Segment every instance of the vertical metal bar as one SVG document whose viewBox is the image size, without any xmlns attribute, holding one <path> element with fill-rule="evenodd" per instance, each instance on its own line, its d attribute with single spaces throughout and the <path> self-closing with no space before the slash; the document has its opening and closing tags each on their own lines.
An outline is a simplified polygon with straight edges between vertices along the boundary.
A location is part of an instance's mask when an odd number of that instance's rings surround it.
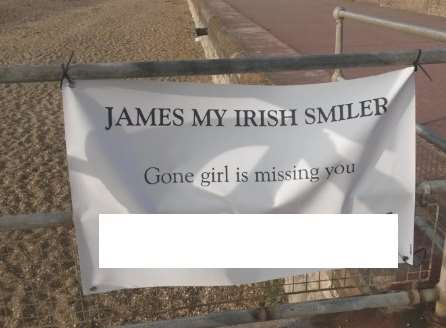
<svg viewBox="0 0 446 328">
<path fill-rule="evenodd" d="M 336 7 L 334 10 L 333 15 L 336 21 L 336 26 L 335 47 L 335 54 L 342 54 L 343 52 L 343 31 L 344 19 L 340 14 L 340 12 L 346 10 L 342 7 Z M 332 76 L 332 81 L 337 81 L 344 78 L 342 74 L 342 70 L 340 68 L 336 68 Z"/>
<path fill-rule="evenodd" d="M 443 254 L 442 259 L 442 263 L 439 281 L 437 285 L 437 301 L 435 307 L 435 312 L 436 316 L 442 319 L 446 319 L 446 243 L 444 243 Z"/>
<path fill-rule="evenodd" d="M 432 240 L 430 255 L 429 266 L 428 273 L 428 277 L 425 277 L 426 281 L 430 281 L 431 277 L 432 268 L 433 262 L 433 258 L 435 250 L 436 241 L 437 237 L 437 233 L 440 207 L 438 203 L 434 203 L 435 209 L 435 221 L 433 230 L 433 234 L 431 238 Z"/>
</svg>

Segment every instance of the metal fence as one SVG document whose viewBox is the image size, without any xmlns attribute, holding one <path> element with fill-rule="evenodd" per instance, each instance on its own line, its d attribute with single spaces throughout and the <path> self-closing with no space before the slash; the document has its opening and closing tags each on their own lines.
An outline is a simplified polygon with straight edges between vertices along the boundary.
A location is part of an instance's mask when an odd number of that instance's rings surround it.
<svg viewBox="0 0 446 328">
<path fill-rule="evenodd" d="M 342 269 L 308 274 L 254 284 L 226 287 L 150 288 L 118 291 L 105 294 L 83 296 L 80 287 L 79 267 L 73 227 L 61 226 L 34 230 L 1 232 L 0 258 L 5 259 L 0 262 L 0 289 L 5 292 L 0 293 L 0 327 L 58 327 L 62 326 L 101 327 L 145 321 L 165 320 L 219 313 L 223 311 L 267 309 L 280 305 L 303 304 L 321 299 L 370 295 L 399 291 L 428 290 L 434 287 L 438 280 L 442 253 L 441 248 L 444 237 L 444 216 L 440 217 L 439 206 L 434 198 L 429 198 L 426 204 L 417 208 L 416 252 L 415 265 L 401 264 L 398 270 L 385 270 L 373 269 L 351 270 Z"/>
<path fill-rule="evenodd" d="M 396 270 L 331 270 L 242 286 L 224 287 L 151 288 L 118 291 L 99 295 L 83 296 L 80 289 L 79 266 L 74 234 L 69 213 L 0 218 L 0 327 L 33 327 L 86 326 L 90 327 L 129 324 L 144 321 L 167 320 L 184 317 L 196 317 L 194 321 L 175 323 L 164 322 L 162 327 L 212 327 L 261 320 L 284 318 L 301 314 L 316 314 L 387 305 L 408 305 L 426 301 L 433 302 L 438 298 L 434 289 L 440 276 L 446 227 L 444 194 L 432 192 L 433 184 L 421 184 L 418 197 L 415 242 L 415 262 L 413 266 L 402 264 Z M 68 69 L 72 79 L 129 78 L 175 75 L 219 74 L 308 69 L 339 69 L 345 67 L 383 66 L 399 64 L 411 65 L 418 56 L 418 50 L 398 52 L 351 54 L 342 54 L 342 48 L 338 43 L 336 55 L 315 55 L 281 58 L 247 58 L 192 61 L 100 64 L 75 64 Z M 417 137 L 417 182 L 446 179 L 446 154 L 434 145 Z M 60 79 L 61 71 L 58 65 L 20 66 L 0 66 L 0 83 L 55 81 Z M 419 63 L 446 63 L 446 49 L 424 50 Z M 319 300 L 328 298 L 335 300 L 330 303 Z M 338 23 L 338 32 L 343 30 Z"/>
</svg>

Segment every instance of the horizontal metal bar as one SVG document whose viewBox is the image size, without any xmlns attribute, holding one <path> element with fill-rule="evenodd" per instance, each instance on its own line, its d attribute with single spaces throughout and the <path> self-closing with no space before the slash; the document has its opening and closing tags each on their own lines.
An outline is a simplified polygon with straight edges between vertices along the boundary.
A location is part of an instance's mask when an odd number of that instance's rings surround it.
<svg viewBox="0 0 446 328">
<path fill-rule="evenodd" d="M 436 293 L 435 289 L 425 289 L 420 291 L 415 290 L 373 295 L 329 299 L 292 304 L 284 304 L 265 309 L 240 311 L 228 311 L 201 316 L 179 319 L 131 324 L 120 326 L 122 328 L 201 328 L 205 327 L 212 328 L 257 322 L 265 319 L 270 320 L 291 319 L 304 316 L 306 317 L 332 313 L 347 312 L 365 309 L 388 307 L 398 307 L 414 305 L 422 303 L 433 302 L 436 300 Z"/>
<path fill-rule="evenodd" d="M 399 22 L 392 21 L 384 19 L 361 14 L 348 11 L 341 7 L 337 7 L 334 12 L 334 16 L 336 19 L 343 18 L 351 19 L 357 21 L 370 24 L 372 25 L 384 27 L 403 32 L 428 38 L 434 40 L 446 42 L 446 32 L 425 27 L 416 25 Z"/>
<path fill-rule="evenodd" d="M 72 224 L 72 212 L 51 212 L 49 213 L 35 213 L 29 214 L 7 215 L 0 217 L 0 232 L 4 231 L 21 230 L 41 228 L 57 225 L 63 225 Z M 422 196 L 422 194 L 427 193 L 424 190 L 427 184 L 444 187 L 446 184 L 445 180 L 441 180 L 441 182 L 424 181 L 417 186 L 417 192 L 418 196 Z"/>
<path fill-rule="evenodd" d="M 28 230 L 40 228 L 46 228 L 51 226 L 72 224 L 72 216 L 71 212 L 54 212 L 52 213 L 35 213 L 31 214 L 9 215 L 4 216 L 0 217 L 0 232 L 16 230 Z"/>
<path fill-rule="evenodd" d="M 416 131 L 418 135 L 419 135 L 431 143 L 435 145 L 440 149 L 445 152 L 446 152 L 446 139 L 445 139 L 440 136 L 436 134 L 428 128 L 420 124 L 416 124 Z"/>
<path fill-rule="evenodd" d="M 286 57 L 240 58 L 228 59 L 194 60 L 155 62 L 113 63 L 81 64 L 70 65 L 69 74 L 72 79 L 105 79 L 140 78 L 185 75 L 206 75 L 265 72 L 297 70 L 331 69 L 338 68 L 373 67 L 395 65 L 411 65 L 417 58 L 418 50 L 408 50 L 404 51 L 367 53 L 328 54 L 322 55 L 309 55 Z M 14 65 L 10 66 L 2 65 L 0 69 L 0 83 L 14 83 L 59 81 L 62 75 L 61 67 L 57 65 Z M 446 48 L 424 50 L 418 63 L 423 64 L 431 64 L 446 63 Z"/>
</svg>

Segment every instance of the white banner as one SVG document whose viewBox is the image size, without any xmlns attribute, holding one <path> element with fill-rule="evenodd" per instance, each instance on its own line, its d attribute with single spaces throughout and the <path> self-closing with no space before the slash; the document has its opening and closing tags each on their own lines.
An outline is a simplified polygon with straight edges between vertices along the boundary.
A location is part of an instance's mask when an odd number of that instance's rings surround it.
<svg viewBox="0 0 446 328">
<path fill-rule="evenodd" d="M 399 217 L 399 248 L 400 260 L 412 261 L 415 185 L 415 86 L 412 67 L 380 75 L 333 83 L 293 86 L 214 85 L 135 80 L 77 81 L 74 89 L 64 85 L 63 92 L 66 138 L 74 222 L 77 236 L 84 293 L 101 292 L 115 289 L 150 286 L 207 285 L 237 284 L 281 277 L 309 271 L 304 269 L 99 269 L 98 214 L 155 213 L 355 213 L 397 213 Z M 296 257 L 306 249 L 296 249 Z M 319 237 L 314 233 L 314 248 Z"/>
</svg>

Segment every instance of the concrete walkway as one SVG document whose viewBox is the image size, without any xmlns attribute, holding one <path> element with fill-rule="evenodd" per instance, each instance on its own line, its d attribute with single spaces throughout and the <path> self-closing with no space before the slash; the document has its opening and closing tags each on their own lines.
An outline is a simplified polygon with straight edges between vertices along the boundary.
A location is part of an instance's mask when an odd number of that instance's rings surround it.
<svg viewBox="0 0 446 328">
<path fill-rule="evenodd" d="M 446 18 L 423 15 L 405 11 L 390 9 L 362 3 L 353 3 L 349 1 L 327 0 L 223 0 L 237 11 L 268 31 L 278 39 L 297 52 L 302 54 L 319 53 L 333 53 L 335 34 L 335 22 L 332 15 L 333 9 L 337 6 L 341 5 L 350 10 L 370 15 L 413 24 L 425 26 L 446 31 Z M 355 52 L 412 49 L 426 49 L 438 47 L 446 47 L 444 44 L 386 29 L 346 20 L 345 25 L 345 37 L 344 44 L 346 52 Z M 445 95 L 446 73 L 446 65 L 429 65 L 425 67 L 433 78 L 432 83 L 421 73 L 417 73 L 417 121 L 446 139 L 446 100 Z M 345 70 L 346 77 L 350 78 L 383 72 L 392 68 Z"/>
</svg>

